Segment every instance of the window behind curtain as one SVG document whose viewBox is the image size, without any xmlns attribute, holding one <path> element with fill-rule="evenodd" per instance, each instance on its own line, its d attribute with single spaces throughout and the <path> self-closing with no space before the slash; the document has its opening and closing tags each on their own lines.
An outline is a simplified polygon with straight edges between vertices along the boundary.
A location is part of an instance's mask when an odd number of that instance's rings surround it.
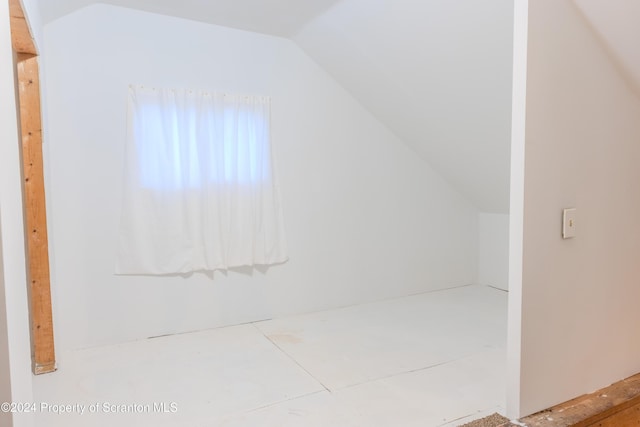
<svg viewBox="0 0 640 427">
<path fill-rule="evenodd" d="M 123 274 L 167 274 L 219 269 L 247 265 L 280 263 L 287 259 L 281 208 L 272 159 L 270 135 L 270 101 L 268 97 L 215 94 L 195 91 L 145 88 L 137 86 L 129 88 L 127 145 L 125 160 L 125 183 L 116 272 Z"/>
</svg>

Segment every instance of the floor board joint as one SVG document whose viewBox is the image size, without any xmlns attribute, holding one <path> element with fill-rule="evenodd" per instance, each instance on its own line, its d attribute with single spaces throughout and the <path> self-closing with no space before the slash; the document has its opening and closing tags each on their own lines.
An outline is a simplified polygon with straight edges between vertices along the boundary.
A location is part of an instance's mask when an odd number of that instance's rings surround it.
<svg viewBox="0 0 640 427">
<path fill-rule="evenodd" d="M 331 393 L 333 392 L 321 381 L 315 376 L 305 367 L 295 359 L 292 355 L 287 352 L 273 340 L 267 335 L 257 326 L 253 325 L 265 338 L 283 354 L 285 355 L 292 361 L 301 369 L 306 373 L 312 378 L 328 392 Z"/>
</svg>

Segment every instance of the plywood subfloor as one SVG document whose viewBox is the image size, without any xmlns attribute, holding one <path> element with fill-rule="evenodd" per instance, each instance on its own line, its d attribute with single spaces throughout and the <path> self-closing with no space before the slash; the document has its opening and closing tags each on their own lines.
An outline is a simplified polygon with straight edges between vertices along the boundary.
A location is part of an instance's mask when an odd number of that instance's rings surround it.
<svg viewBox="0 0 640 427">
<path fill-rule="evenodd" d="M 84 413 L 73 412 L 61 415 L 50 410 L 37 412 L 36 427 L 62 427 L 133 426 L 320 427 L 456 426 L 495 412 L 504 413 L 507 306 L 507 293 L 486 287 L 470 286 L 403 298 L 251 324 L 152 339 L 113 346 L 62 353 L 58 373 L 34 378 L 34 393 L 38 402 L 85 405 Z"/>
</svg>

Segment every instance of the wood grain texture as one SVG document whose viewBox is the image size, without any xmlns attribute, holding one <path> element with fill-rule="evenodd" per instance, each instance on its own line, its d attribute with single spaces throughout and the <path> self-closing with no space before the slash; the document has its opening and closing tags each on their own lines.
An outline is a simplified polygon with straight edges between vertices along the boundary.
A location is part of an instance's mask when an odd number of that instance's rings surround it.
<svg viewBox="0 0 640 427">
<path fill-rule="evenodd" d="M 35 55 L 37 55 L 37 50 L 30 31 L 29 26 L 24 14 L 20 0 L 9 0 L 10 21 L 12 41 L 13 48 L 16 53 L 25 53 Z"/>
<path fill-rule="evenodd" d="M 43 166 L 39 68 L 37 52 L 20 0 L 9 0 L 11 34 L 13 48 L 17 56 L 17 69 L 24 185 L 24 207 L 27 254 L 27 275 L 29 283 L 30 313 L 33 370 L 36 375 L 55 371 L 56 367 L 52 317 L 46 213 Z"/>
<path fill-rule="evenodd" d="M 627 427 L 634 426 L 640 426 L 640 404 L 639 404 L 618 412 L 602 420 L 595 423 L 589 425 L 588 427 L 619 427 L 623 426 Z"/>
<path fill-rule="evenodd" d="M 568 427 L 619 427 L 640 425 L 640 374 L 639 374 L 592 393 L 580 397 L 519 420 L 528 427 L 555 427 L 559 426 Z"/>
<path fill-rule="evenodd" d="M 41 115 L 38 56 L 25 55 L 17 64 L 19 102 L 22 142 L 26 239 L 28 254 L 28 272 L 27 276 L 29 281 L 34 373 L 38 374 L 55 371 L 55 355 L 51 301 L 45 195 L 43 165 Z"/>
</svg>

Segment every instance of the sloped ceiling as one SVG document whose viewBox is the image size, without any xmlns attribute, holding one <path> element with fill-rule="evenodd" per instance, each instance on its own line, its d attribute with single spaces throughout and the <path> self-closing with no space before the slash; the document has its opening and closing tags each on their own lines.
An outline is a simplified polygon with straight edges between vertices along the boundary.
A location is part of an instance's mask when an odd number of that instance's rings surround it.
<svg viewBox="0 0 640 427">
<path fill-rule="evenodd" d="M 574 0 L 575 3 L 600 37 L 615 62 L 638 94 L 640 94 L 640 51 L 639 47 L 640 37 L 640 0 Z"/>
<path fill-rule="evenodd" d="M 105 3 L 210 23 L 230 27 L 280 36 L 289 37 L 299 30 L 304 24 L 340 0 L 103 0 L 39 0 L 42 19 L 45 24 L 82 7 L 95 3 Z"/>
<path fill-rule="evenodd" d="M 291 38 L 380 120 L 405 141 L 409 146 L 482 211 L 507 213 L 509 201 L 509 166 L 513 0 L 181 0 L 106 0 L 107 3 Z M 38 0 L 42 21 L 46 23 L 97 0 Z"/>
<path fill-rule="evenodd" d="M 343 0 L 306 26 L 293 39 L 328 71 L 375 115 L 405 141 L 443 176 L 468 197 L 480 210 L 488 212 L 508 212 L 509 188 L 513 8 L 511 0 Z"/>
</svg>

